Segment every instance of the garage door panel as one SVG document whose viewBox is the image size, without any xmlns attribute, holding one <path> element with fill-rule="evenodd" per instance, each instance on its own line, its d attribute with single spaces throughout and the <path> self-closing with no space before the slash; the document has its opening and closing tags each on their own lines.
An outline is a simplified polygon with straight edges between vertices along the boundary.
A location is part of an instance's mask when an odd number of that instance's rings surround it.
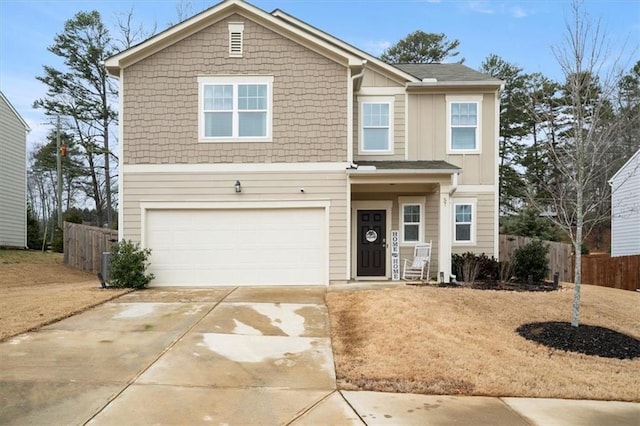
<svg viewBox="0 0 640 426">
<path fill-rule="evenodd" d="M 311 209 L 215 210 L 148 210 L 146 218 L 146 245 L 152 249 L 151 271 L 157 276 L 151 285 L 259 285 L 282 284 L 326 284 L 326 264 L 327 260 L 325 212 L 320 208 Z"/>
</svg>

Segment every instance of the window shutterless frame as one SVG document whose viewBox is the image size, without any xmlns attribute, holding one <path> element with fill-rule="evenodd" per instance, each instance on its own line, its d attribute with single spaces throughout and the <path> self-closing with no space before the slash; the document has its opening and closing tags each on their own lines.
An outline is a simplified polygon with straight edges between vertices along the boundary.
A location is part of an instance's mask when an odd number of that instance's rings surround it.
<svg viewBox="0 0 640 426">
<path fill-rule="evenodd" d="M 465 153 L 476 154 L 480 154 L 482 143 L 481 135 L 482 109 L 482 95 L 446 95 L 447 142 L 447 153 L 452 154 L 461 154 Z"/>
<path fill-rule="evenodd" d="M 268 142 L 272 140 L 272 98 L 273 76 L 212 76 L 198 78 L 199 91 L 198 102 L 198 129 L 200 142 Z"/>
<path fill-rule="evenodd" d="M 399 205 L 399 218 L 401 235 L 400 242 L 402 244 L 410 245 L 424 240 L 425 206 L 426 198 L 419 196 L 413 196 L 411 197 L 399 197 L 398 201 Z"/>
<path fill-rule="evenodd" d="M 454 244 L 474 244 L 476 239 L 475 237 L 476 227 L 476 202 L 465 200 L 458 200 L 453 203 L 453 222 L 454 228 L 453 230 L 454 236 L 453 240 Z"/>
<path fill-rule="evenodd" d="M 367 155 L 386 154 L 392 154 L 394 142 L 393 132 L 394 110 L 394 98 L 389 96 L 362 96 L 358 98 L 359 116 L 359 154 Z"/>
</svg>

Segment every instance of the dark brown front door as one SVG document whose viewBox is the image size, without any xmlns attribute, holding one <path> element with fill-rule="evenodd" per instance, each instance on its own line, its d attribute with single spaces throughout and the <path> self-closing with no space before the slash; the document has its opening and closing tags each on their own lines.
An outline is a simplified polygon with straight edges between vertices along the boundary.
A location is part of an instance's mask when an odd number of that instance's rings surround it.
<svg viewBox="0 0 640 426">
<path fill-rule="evenodd" d="M 358 210 L 357 215 L 357 276 L 385 276 L 386 256 L 386 210 Z"/>
</svg>

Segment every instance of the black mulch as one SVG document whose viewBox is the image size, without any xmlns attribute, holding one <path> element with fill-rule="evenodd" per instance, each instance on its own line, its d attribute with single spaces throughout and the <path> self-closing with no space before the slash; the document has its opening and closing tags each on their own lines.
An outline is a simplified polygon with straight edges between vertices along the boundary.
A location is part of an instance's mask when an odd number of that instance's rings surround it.
<svg viewBox="0 0 640 426">
<path fill-rule="evenodd" d="M 575 352 L 609 358 L 626 359 L 632 359 L 640 357 L 640 340 L 633 337 L 604 327 L 588 325 L 581 325 L 575 329 L 569 322 L 539 322 L 524 324 L 515 330 L 523 337 L 549 347 L 561 350 Z"/>
<path fill-rule="evenodd" d="M 459 283 L 440 283 L 436 286 L 443 287 L 455 287 L 457 288 L 462 287 L 480 290 L 499 290 L 508 291 L 531 292 L 545 292 L 558 290 L 558 288 L 554 286 L 553 282 L 546 281 L 537 283 L 529 284 L 527 283 L 486 281 L 477 281 L 470 285 Z"/>
</svg>

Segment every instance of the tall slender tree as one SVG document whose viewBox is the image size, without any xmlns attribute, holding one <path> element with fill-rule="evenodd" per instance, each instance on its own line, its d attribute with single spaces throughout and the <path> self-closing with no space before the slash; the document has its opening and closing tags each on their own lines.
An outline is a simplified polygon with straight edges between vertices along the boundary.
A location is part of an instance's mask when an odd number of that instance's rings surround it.
<svg viewBox="0 0 640 426">
<path fill-rule="evenodd" d="M 530 133 L 530 121 L 526 108 L 528 101 L 526 89 L 526 82 L 527 76 L 521 68 L 504 60 L 495 54 L 490 54 L 480 66 L 479 71 L 506 82 L 500 96 L 500 116 L 499 153 L 500 157 L 499 172 L 499 186 L 500 208 L 502 213 L 510 213 L 517 210 L 522 204 L 525 197 L 525 186 L 520 168 L 525 151 L 525 146 L 522 139 Z"/>
<path fill-rule="evenodd" d="M 100 14 L 96 11 L 78 13 L 71 19 L 65 22 L 63 31 L 55 36 L 54 43 L 47 49 L 64 60 L 64 69 L 60 70 L 50 66 L 44 66 L 44 75 L 36 78 L 48 86 L 47 96 L 34 102 L 34 106 L 45 110 L 46 114 L 52 118 L 58 115 L 64 118 L 67 132 L 71 133 L 86 158 L 91 183 L 87 188 L 87 194 L 94 200 L 100 226 L 105 219 L 108 226 L 112 225 L 112 189 L 110 159 L 110 127 L 117 122 L 117 113 L 112 107 L 116 95 L 116 91 L 103 65 L 103 61 L 114 53 L 109 32 L 102 22 Z"/>
</svg>

